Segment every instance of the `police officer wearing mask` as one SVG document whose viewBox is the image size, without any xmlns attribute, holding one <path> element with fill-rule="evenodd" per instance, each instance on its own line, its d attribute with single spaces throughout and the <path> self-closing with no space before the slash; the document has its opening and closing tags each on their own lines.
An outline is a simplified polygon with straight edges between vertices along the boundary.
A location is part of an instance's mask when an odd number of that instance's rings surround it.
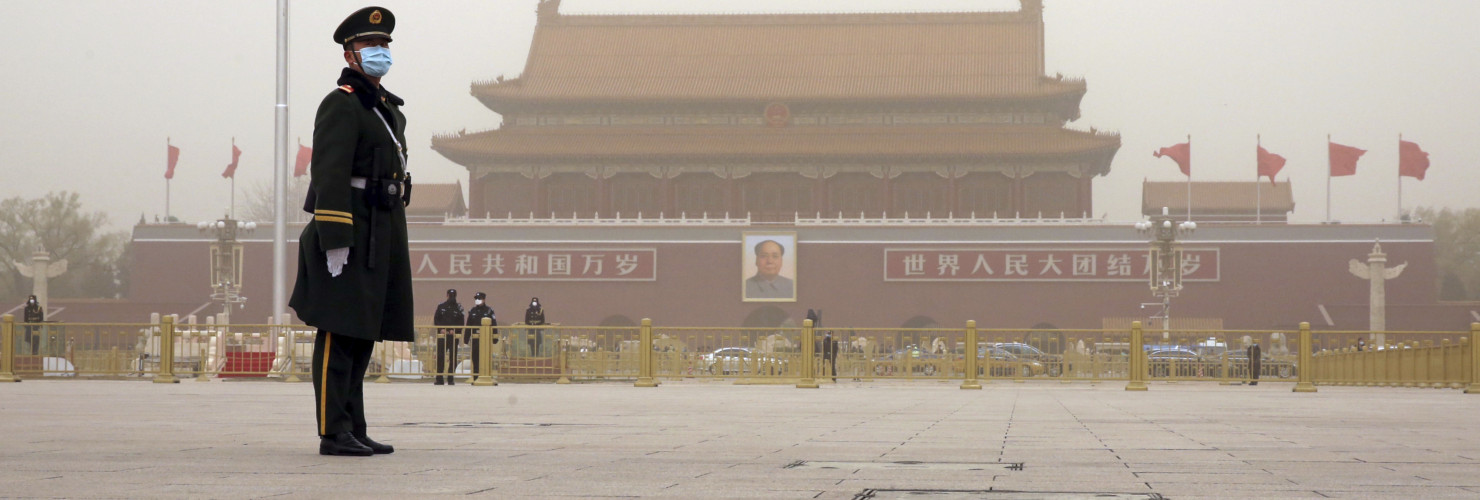
<svg viewBox="0 0 1480 500">
<path fill-rule="evenodd" d="M 474 294 L 475 305 L 468 311 L 466 325 L 470 328 L 464 329 L 463 342 L 470 345 L 472 364 L 472 380 L 476 381 L 479 373 L 481 360 L 479 355 L 481 342 L 476 328 L 481 326 L 483 317 L 491 320 L 491 325 L 496 327 L 498 325 L 494 310 L 486 304 L 486 293 L 478 292 Z M 497 344 L 498 328 L 493 328 L 491 332 L 493 336 L 492 343 Z"/>
<path fill-rule="evenodd" d="M 545 313 L 537 297 L 534 297 L 526 311 L 525 320 L 525 325 L 545 325 Z M 542 329 L 530 329 L 527 334 L 527 341 L 530 351 L 530 356 L 538 356 L 542 345 Z"/>
<path fill-rule="evenodd" d="M 314 215 L 300 236 L 298 275 L 289 305 L 305 323 L 318 329 L 312 365 L 320 454 L 358 456 L 393 453 L 393 447 L 376 442 L 366 434 L 362 384 L 375 343 L 382 341 L 412 342 L 415 338 L 412 284 L 404 208 L 410 201 L 410 178 L 406 171 L 403 100 L 380 86 L 391 66 L 390 46 L 395 25 L 395 15 L 383 7 L 365 7 L 347 17 L 333 33 L 334 43 L 342 48 L 346 65 L 333 90 L 320 102 L 314 123 L 311 183 L 304 209 Z"/>
<path fill-rule="evenodd" d="M 23 322 L 30 324 L 25 327 L 24 340 L 30 347 L 30 354 L 34 356 L 40 354 L 40 336 L 36 333 L 40 327 L 33 324 L 45 322 L 45 311 L 35 295 L 30 295 L 24 309 L 23 316 Z"/>
<path fill-rule="evenodd" d="M 453 385 L 455 378 L 450 375 L 455 369 L 457 362 L 457 338 L 458 328 L 438 328 L 435 341 L 436 363 L 436 372 L 435 385 L 444 385 L 444 378 L 441 374 L 450 374 L 445 377 L 447 385 Z M 435 326 L 444 327 L 464 327 L 464 309 L 457 301 L 457 291 L 450 288 L 447 292 L 447 300 L 438 305 L 433 317 Z"/>
</svg>

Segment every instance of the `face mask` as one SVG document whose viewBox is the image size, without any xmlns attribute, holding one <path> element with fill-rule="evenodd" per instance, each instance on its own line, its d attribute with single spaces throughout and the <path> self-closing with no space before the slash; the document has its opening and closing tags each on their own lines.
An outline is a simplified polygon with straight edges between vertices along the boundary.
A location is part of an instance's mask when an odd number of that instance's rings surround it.
<svg viewBox="0 0 1480 500">
<path fill-rule="evenodd" d="M 534 307 L 538 307 L 539 305 L 539 303 L 537 302 L 532 302 L 531 306 Z"/>
<path fill-rule="evenodd" d="M 476 305 L 481 305 L 485 302 L 484 301 L 480 299 L 476 299 L 475 302 Z"/>
<path fill-rule="evenodd" d="M 375 46 L 362 48 L 359 52 L 361 59 L 361 67 L 367 75 L 378 78 L 386 75 L 389 71 L 392 64 L 392 58 L 389 49 L 384 47 L 376 47 Z"/>
</svg>

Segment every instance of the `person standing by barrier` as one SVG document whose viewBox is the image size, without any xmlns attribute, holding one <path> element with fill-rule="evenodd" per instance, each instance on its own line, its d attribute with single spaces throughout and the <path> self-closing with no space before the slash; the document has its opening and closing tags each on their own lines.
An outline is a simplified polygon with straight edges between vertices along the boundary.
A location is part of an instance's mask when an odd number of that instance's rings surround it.
<svg viewBox="0 0 1480 500">
<path fill-rule="evenodd" d="M 526 311 L 525 318 L 525 324 L 532 326 L 546 324 L 545 313 L 537 297 L 534 297 Z M 527 341 L 530 351 L 530 356 L 538 356 L 542 346 L 542 329 L 531 329 L 526 332 L 527 337 Z"/>
<path fill-rule="evenodd" d="M 444 385 L 444 376 L 448 385 L 455 385 L 455 378 L 452 374 L 457 364 L 457 356 L 458 328 L 438 328 L 435 337 L 436 371 L 435 385 Z M 457 291 L 451 288 L 447 292 L 447 300 L 439 304 L 434 314 L 434 325 L 440 327 L 463 327 L 465 323 L 465 315 L 463 307 L 457 301 Z"/>
<path fill-rule="evenodd" d="M 24 338 L 29 348 L 29 355 L 40 355 L 41 336 L 37 333 L 40 329 L 39 324 L 45 321 L 45 311 L 35 295 L 30 295 L 24 309 L 23 316 L 23 322 L 28 324 L 25 328 Z"/>
<path fill-rule="evenodd" d="M 837 359 L 839 346 L 837 341 L 833 336 L 831 331 L 828 331 L 823 338 L 821 351 L 824 363 L 824 369 L 830 369 L 833 382 L 837 382 Z M 828 373 L 824 370 L 824 374 Z"/>
<path fill-rule="evenodd" d="M 300 235 L 298 273 L 289 304 L 304 323 L 317 329 L 312 366 L 320 455 L 362 456 L 392 453 L 394 448 L 369 439 L 364 413 L 363 382 L 376 342 L 384 341 L 410 342 L 415 340 L 412 280 L 404 206 L 410 203 L 411 177 L 406 171 L 405 118 L 399 109 L 405 102 L 379 85 L 391 66 L 390 44 L 396 17 L 383 7 L 367 7 L 350 14 L 333 32 L 334 43 L 342 48 L 345 65 L 334 89 L 319 104 L 314 123 L 310 189 L 303 208 L 314 216 Z"/>
<path fill-rule="evenodd" d="M 481 360 L 480 353 L 481 339 L 477 330 L 481 327 L 482 318 L 489 318 L 492 326 L 496 327 L 498 323 L 493 309 L 486 304 L 486 293 L 477 291 L 474 296 L 474 306 L 467 312 L 466 326 L 470 327 L 464 330 L 463 339 L 464 344 L 470 345 L 472 363 L 472 380 L 476 381 L 480 372 Z M 497 344 L 498 340 L 497 336 L 498 332 L 497 328 L 492 328 L 492 344 Z"/>
<path fill-rule="evenodd" d="M 1248 349 L 1248 362 L 1250 378 L 1251 378 L 1250 385 L 1257 385 L 1260 376 L 1262 357 L 1261 347 L 1256 340 Z"/>
</svg>

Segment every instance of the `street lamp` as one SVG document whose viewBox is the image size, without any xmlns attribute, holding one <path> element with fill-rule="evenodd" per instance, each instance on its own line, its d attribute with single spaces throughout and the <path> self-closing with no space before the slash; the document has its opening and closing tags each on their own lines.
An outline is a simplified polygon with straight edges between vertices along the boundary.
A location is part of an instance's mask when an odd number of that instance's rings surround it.
<svg viewBox="0 0 1480 500">
<path fill-rule="evenodd" d="M 228 215 L 219 220 L 198 222 L 197 229 L 204 234 L 214 234 L 217 239 L 211 244 L 210 253 L 211 270 L 210 279 L 212 290 L 211 299 L 222 304 L 226 324 L 230 322 L 230 312 L 233 305 L 244 303 L 248 299 L 240 294 L 243 277 L 243 248 L 236 236 L 253 233 L 257 227 L 255 222 L 242 222 L 233 219 Z"/>
<path fill-rule="evenodd" d="M 1150 238 L 1149 263 L 1149 285 L 1154 297 L 1161 298 L 1162 311 L 1157 317 L 1162 321 L 1164 339 L 1169 338 L 1170 310 L 1171 299 L 1179 294 L 1182 289 L 1183 261 L 1183 252 L 1177 237 L 1191 235 L 1197 227 L 1195 222 L 1190 221 L 1176 222 L 1169 214 L 1168 207 L 1163 207 L 1162 215 L 1138 222 L 1134 226 L 1139 233 Z"/>
</svg>

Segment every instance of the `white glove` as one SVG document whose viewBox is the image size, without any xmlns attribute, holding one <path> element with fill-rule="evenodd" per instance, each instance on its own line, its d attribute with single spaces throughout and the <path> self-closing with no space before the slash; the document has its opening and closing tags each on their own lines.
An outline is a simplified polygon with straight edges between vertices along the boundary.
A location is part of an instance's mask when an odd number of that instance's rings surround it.
<svg viewBox="0 0 1480 500">
<path fill-rule="evenodd" d="M 350 248 L 346 247 L 344 248 L 332 249 L 326 251 L 328 270 L 332 277 L 337 277 L 342 273 L 342 269 L 347 263 Z"/>
</svg>

